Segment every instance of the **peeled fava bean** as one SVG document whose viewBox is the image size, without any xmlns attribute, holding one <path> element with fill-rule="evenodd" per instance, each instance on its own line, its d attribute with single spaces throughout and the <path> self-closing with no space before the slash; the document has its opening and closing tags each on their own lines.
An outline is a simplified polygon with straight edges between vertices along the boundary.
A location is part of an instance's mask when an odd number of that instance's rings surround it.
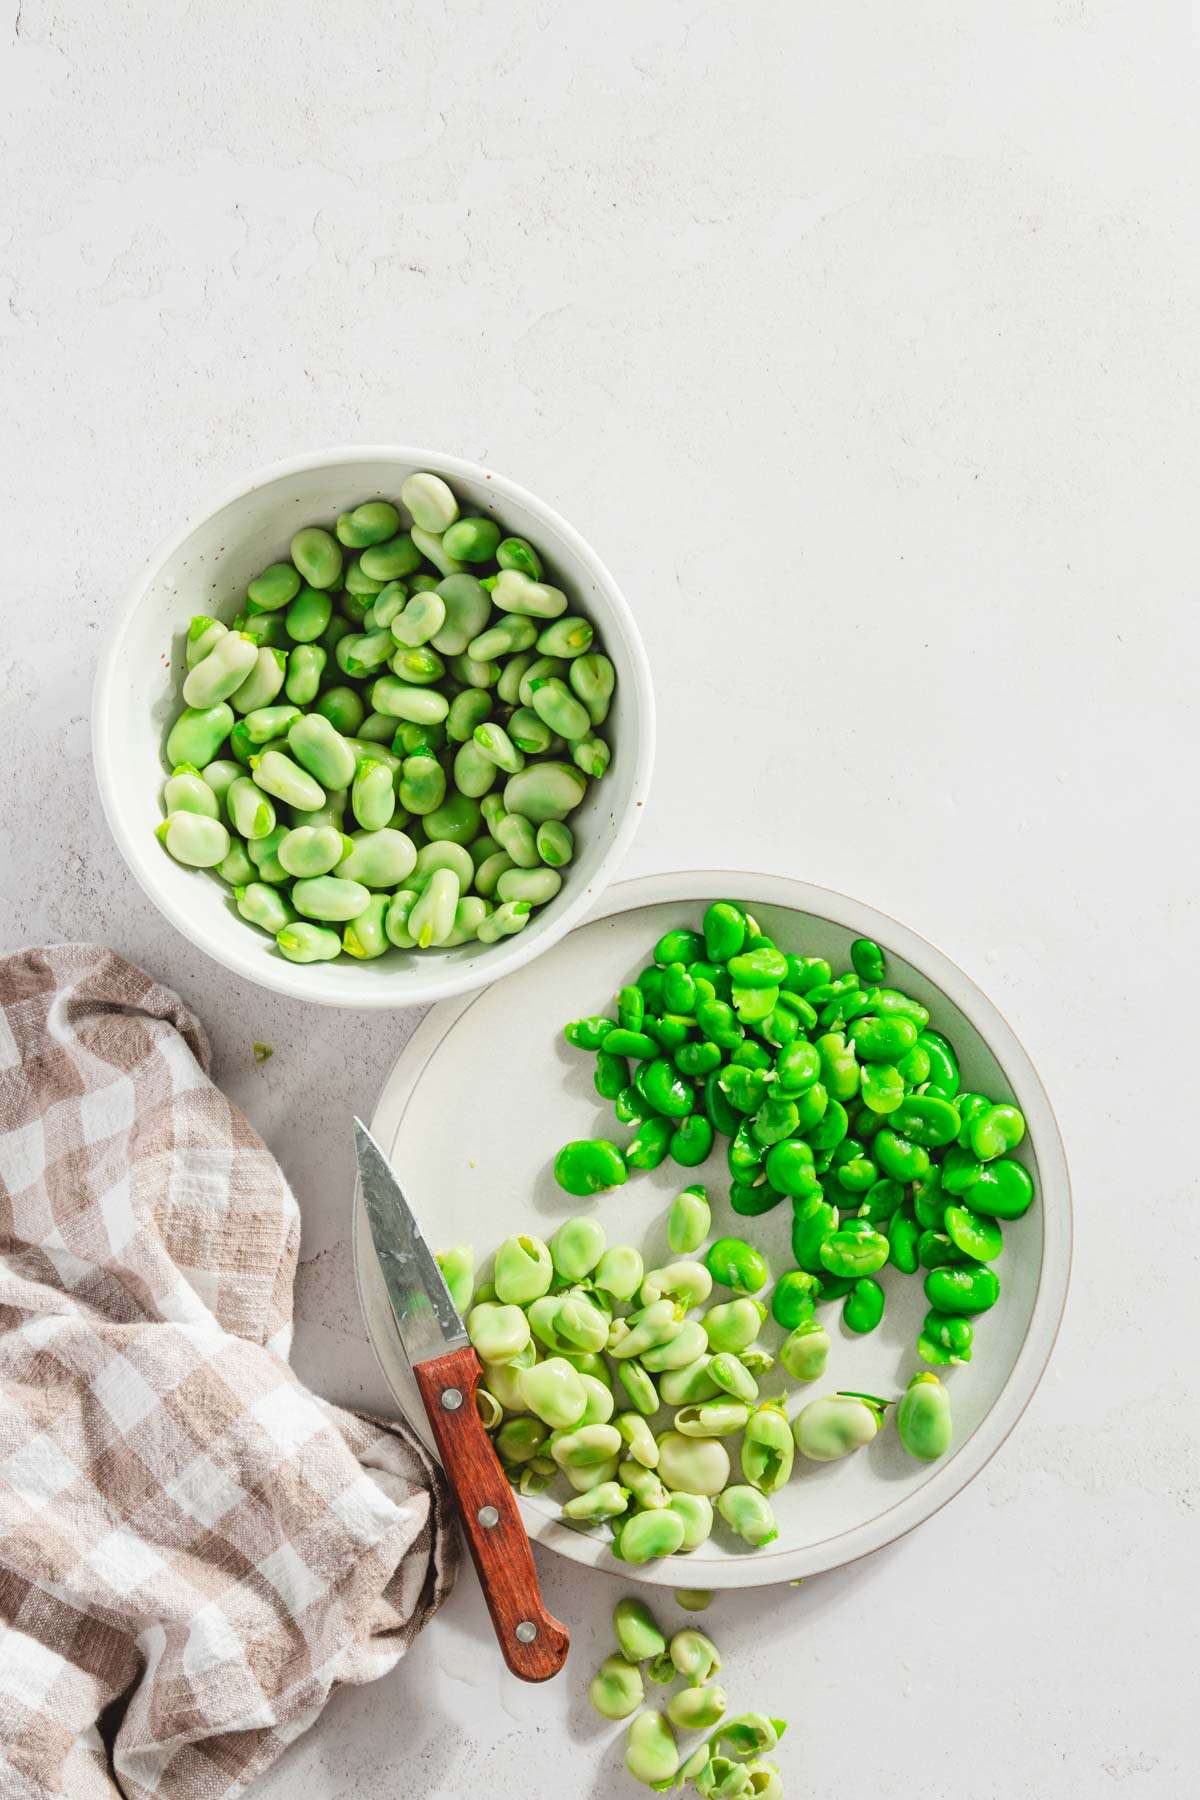
<svg viewBox="0 0 1200 1800">
<path fill-rule="evenodd" d="M 809 1460 L 821 1462 L 836 1461 L 871 1442 L 879 1431 L 886 1404 L 870 1396 L 840 1393 L 809 1402 L 791 1423 L 797 1451 Z"/>
<path fill-rule="evenodd" d="M 912 1456 L 923 1461 L 936 1461 L 949 1449 L 952 1439 L 951 1403 L 948 1391 L 934 1373 L 922 1372 L 913 1377 L 898 1405 L 896 1418 L 898 1435 L 903 1448 Z"/>
<path fill-rule="evenodd" d="M 605 1658 L 592 1681 L 589 1691 L 589 1699 L 594 1709 L 604 1717 L 612 1719 L 625 1719 L 643 1704 L 645 1697 L 644 1685 L 638 1665 L 617 1653 Z"/>
</svg>

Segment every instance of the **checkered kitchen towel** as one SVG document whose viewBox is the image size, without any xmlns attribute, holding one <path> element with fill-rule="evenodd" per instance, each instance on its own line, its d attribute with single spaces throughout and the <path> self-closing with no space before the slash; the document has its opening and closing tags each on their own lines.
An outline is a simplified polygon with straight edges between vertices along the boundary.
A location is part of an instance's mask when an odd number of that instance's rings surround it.
<svg viewBox="0 0 1200 1800">
<path fill-rule="evenodd" d="M 392 1667 L 452 1585 L 456 1552 L 441 1480 L 416 1442 L 332 1408 L 303 1389 L 286 1366 L 300 1225 L 294 1198 L 262 1141 L 208 1079 L 209 1049 L 200 1026 L 174 994 L 105 949 L 73 944 L 0 959 L 0 1797 L 158 1796 L 181 1800 L 236 1795 L 314 1720 L 335 1684 L 367 1681 Z"/>
</svg>

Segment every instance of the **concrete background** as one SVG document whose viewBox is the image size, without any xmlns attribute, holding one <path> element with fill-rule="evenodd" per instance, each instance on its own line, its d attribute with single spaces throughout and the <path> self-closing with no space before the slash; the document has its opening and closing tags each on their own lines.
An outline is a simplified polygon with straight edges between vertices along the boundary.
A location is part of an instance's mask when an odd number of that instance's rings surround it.
<svg viewBox="0 0 1200 1800">
<path fill-rule="evenodd" d="M 937 1800 L 1181 1800 L 1199 1785 L 1187 1681 L 1196 1664 L 1195 1072 L 1196 691 L 1197 33 L 1186 7 L 1163 0 L 910 0 L 905 6 L 612 0 L 602 8 L 449 0 L 443 6 L 9 1 L 0 69 L 0 470 L 7 504 L 0 645 L 0 942 L 99 937 L 173 983 L 209 1023 L 223 1081 L 281 1157 L 305 1212 L 295 1364 L 312 1385 L 354 1405 L 385 1401 L 359 1318 L 348 1247 L 351 1109 L 368 1110 L 414 1018 L 321 1014 L 239 986 L 153 913 L 110 844 L 91 779 L 87 721 L 93 664 L 116 599 L 151 545 L 207 494 L 275 456 L 336 441 L 426 441 L 488 462 L 547 495 L 597 545 L 636 605 L 657 676 L 662 739 L 654 793 L 629 872 L 704 863 L 783 869 L 862 895 L 936 940 L 989 990 L 1026 1041 L 1058 1107 L 1075 1178 L 1079 1253 L 1063 1338 L 1034 1406 L 988 1472 L 930 1526 L 870 1562 L 791 1590 L 732 1595 L 712 1612 L 734 1695 L 791 1714 L 781 1761 L 792 1792 Z M 577 1632 L 572 1675 L 538 1692 L 500 1672 L 472 1576 L 391 1679 L 340 1697 L 258 1791 L 269 1800 L 524 1792 L 531 1800 L 633 1793 L 581 1692 L 616 1591 L 605 1578 L 543 1563 L 548 1599 Z"/>
</svg>

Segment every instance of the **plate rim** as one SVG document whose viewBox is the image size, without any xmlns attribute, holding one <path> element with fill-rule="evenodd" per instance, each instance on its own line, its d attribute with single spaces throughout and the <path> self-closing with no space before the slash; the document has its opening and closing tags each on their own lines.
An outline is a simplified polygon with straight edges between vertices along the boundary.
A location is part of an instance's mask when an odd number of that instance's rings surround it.
<svg viewBox="0 0 1200 1800">
<path fill-rule="evenodd" d="M 725 869 L 660 872 L 613 884 L 579 924 L 579 928 L 645 906 L 713 898 L 725 893 L 754 892 L 759 901 L 813 913 L 856 933 L 883 939 L 945 991 L 980 1033 L 1016 1088 L 1018 1074 L 1035 1105 L 1023 1105 L 1037 1149 L 1043 1254 L 1029 1326 L 1008 1377 L 995 1402 L 962 1448 L 922 1486 L 865 1522 L 802 1548 L 734 1553 L 696 1567 L 707 1586 L 717 1589 L 783 1584 L 848 1565 L 895 1542 L 938 1513 L 982 1472 L 1011 1434 L 1040 1385 L 1059 1334 L 1070 1284 L 1074 1241 L 1073 1201 L 1066 1154 L 1057 1117 L 1036 1065 L 1006 1017 L 977 983 L 934 943 L 885 912 L 840 891 L 786 875 Z M 389 1155 L 412 1094 L 435 1048 L 484 989 L 440 1001 L 421 1021 L 382 1082 L 370 1127 Z M 646 1585 L 678 1587 L 682 1568 L 676 1558 L 635 1566 L 617 1561 L 604 1539 L 576 1531 L 516 1498 L 530 1538 L 579 1564 Z M 365 1270 L 370 1240 L 356 1180 L 353 1194 L 351 1236 L 357 1289 L 367 1335 L 385 1383 L 403 1417 L 424 1436 L 428 1429 L 425 1419 L 413 1420 L 395 1389 L 377 1341 Z"/>
</svg>

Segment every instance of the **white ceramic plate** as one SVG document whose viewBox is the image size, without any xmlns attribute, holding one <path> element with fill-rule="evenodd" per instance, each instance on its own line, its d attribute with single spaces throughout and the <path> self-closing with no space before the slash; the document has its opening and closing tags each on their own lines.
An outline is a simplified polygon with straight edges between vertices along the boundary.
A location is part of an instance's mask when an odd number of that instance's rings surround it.
<svg viewBox="0 0 1200 1800">
<path fill-rule="evenodd" d="M 645 965 L 656 937 L 673 924 L 699 925 L 705 904 L 723 896 L 746 903 L 781 947 L 846 963 L 850 940 L 865 934 L 886 947 L 890 980 L 922 1001 L 959 1052 L 964 1088 L 1017 1100 L 1030 1130 L 1019 1154 L 1035 1176 L 1038 1200 L 1023 1220 L 1005 1225 L 1001 1300 L 977 1325 L 975 1361 L 947 1372 L 955 1415 L 955 1449 L 935 1466 L 918 1464 L 903 1453 L 890 1424 L 870 1448 L 836 1465 L 802 1464 L 773 1500 L 781 1534 L 768 1548 L 750 1552 L 719 1523 L 712 1539 L 691 1555 L 633 1569 L 611 1557 L 607 1536 L 581 1533 L 563 1524 L 555 1497 L 520 1500 L 530 1537 L 575 1560 L 656 1585 L 724 1588 L 788 1581 L 842 1565 L 893 1540 L 928 1518 L 977 1474 L 1010 1432 L 1037 1386 L 1057 1334 L 1068 1282 L 1073 1234 L 1068 1176 L 1060 1134 L 1041 1081 L 1010 1027 L 964 973 L 915 933 L 855 900 L 796 880 L 726 871 L 648 877 L 613 888 L 586 923 L 533 963 L 478 994 L 443 1002 L 422 1022 L 384 1085 L 373 1123 L 433 1247 L 474 1242 L 481 1269 L 505 1235 L 526 1230 L 548 1238 L 562 1219 L 593 1205 L 612 1242 L 634 1242 L 650 1267 L 667 1259 L 664 1212 L 673 1193 L 693 1179 L 708 1183 L 715 1232 L 745 1235 L 764 1248 L 776 1273 L 790 1267 L 790 1206 L 744 1221 L 729 1209 L 723 1138 L 703 1169 L 685 1172 L 669 1161 L 588 1204 L 561 1193 L 552 1177 L 552 1157 L 565 1140 L 596 1135 L 628 1137 L 592 1087 L 593 1058 L 566 1045 L 561 1028 L 570 1018 L 608 1010 L 615 991 Z M 873 1335 L 856 1338 L 841 1325 L 838 1305 L 824 1310 L 834 1344 L 827 1377 L 790 1398 L 793 1413 L 804 1400 L 841 1388 L 897 1396 L 919 1366 L 913 1343 L 926 1306 L 920 1280 L 889 1272 L 886 1320 Z M 355 1253 L 367 1327 L 386 1378 L 403 1412 L 425 1433 L 426 1421 L 401 1350 L 360 1205 L 356 1200 Z M 783 1333 L 768 1319 L 762 1341 L 774 1349 Z M 764 1391 L 784 1385 L 773 1371 Z"/>
</svg>

